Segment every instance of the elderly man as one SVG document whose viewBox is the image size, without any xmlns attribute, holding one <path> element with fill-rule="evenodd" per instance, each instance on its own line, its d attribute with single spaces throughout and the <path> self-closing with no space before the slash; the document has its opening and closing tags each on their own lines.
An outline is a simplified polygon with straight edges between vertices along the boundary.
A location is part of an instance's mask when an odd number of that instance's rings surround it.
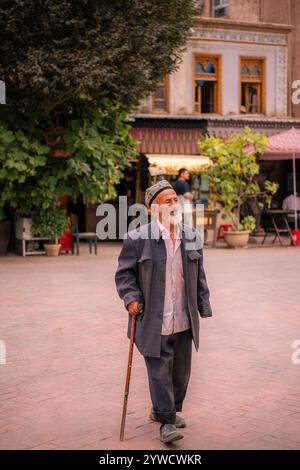
<svg viewBox="0 0 300 470">
<path fill-rule="evenodd" d="M 192 213 L 193 207 L 192 205 L 193 195 L 190 191 L 190 186 L 188 182 L 190 176 L 188 170 L 185 168 L 181 168 L 178 173 L 178 177 L 174 185 L 174 189 L 178 197 L 184 216 L 184 223 L 188 225 L 192 226 L 193 222 L 193 218 Z"/>
<path fill-rule="evenodd" d="M 180 217 L 178 197 L 168 181 L 162 180 L 146 190 L 145 201 L 154 216 L 150 223 L 128 233 L 124 241 L 115 278 L 118 292 L 129 312 L 128 337 L 130 336 L 132 315 L 137 315 L 135 344 L 144 357 L 147 369 L 152 406 L 150 418 L 161 423 L 160 430 L 160 440 L 167 443 L 180 439 L 184 436 L 178 429 L 186 426 L 185 420 L 176 413 L 181 412 L 190 376 L 191 366 L 192 340 L 197 351 L 199 347 L 199 312 L 202 318 L 213 316 L 209 300 L 209 291 L 203 266 L 203 254 L 199 239 L 199 232 L 192 228 L 181 223 Z M 138 305 L 141 301 L 144 306 L 143 311 L 139 316 Z"/>
</svg>

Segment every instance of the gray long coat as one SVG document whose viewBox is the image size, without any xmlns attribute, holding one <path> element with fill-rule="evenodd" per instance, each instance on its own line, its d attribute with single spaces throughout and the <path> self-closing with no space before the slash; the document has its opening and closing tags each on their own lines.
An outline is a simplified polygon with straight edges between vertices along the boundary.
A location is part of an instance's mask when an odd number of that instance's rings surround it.
<svg viewBox="0 0 300 470">
<path fill-rule="evenodd" d="M 135 339 L 136 346 L 143 356 L 160 357 L 161 333 L 162 329 L 165 283 L 166 255 L 165 243 L 156 223 L 152 222 L 128 233 L 127 238 L 123 240 L 123 246 L 119 258 L 118 266 L 115 278 L 117 290 L 126 307 L 135 300 L 145 303 L 143 313 L 137 316 Z M 193 339 L 196 350 L 199 350 L 199 314 L 203 317 L 213 316 L 209 300 L 209 291 L 203 266 L 203 254 L 202 249 L 186 249 L 192 239 L 198 236 L 199 232 L 188 226 L 182 224 L 181 250 L 189 316 Z M 129 314 L 128 330 L 127 334 L 130 338 L 131 324 L 131 315 Z"/>
</svg>

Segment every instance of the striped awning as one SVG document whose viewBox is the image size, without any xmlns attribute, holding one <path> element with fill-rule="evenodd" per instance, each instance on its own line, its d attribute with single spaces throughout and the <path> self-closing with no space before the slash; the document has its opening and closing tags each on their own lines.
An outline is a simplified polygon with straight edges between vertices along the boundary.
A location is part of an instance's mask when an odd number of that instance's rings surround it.
<svg viewBox="0 0 300 470">
<path fill-rule="evenodd" d="M 138 142 L 137 150 L 142 153 L 146 154 L 173 155 L 199 155 L 199 148 L 197 142 L 203 133 L 203 129 L 192 129 L 170 128 L 156 128 L 139 127 L 131 129 L 130 133 Z"/>
<path fill-rule="evenodd" d="M 291 159 L 294 157 L 298 159 L 300 158 L 300 129 L 291 128 L 290 130 L 276 134 L 269 138 L 269 142 L 265 152 L 260 159 L 273 160 L 280 160 Z"/>
<path fill-rule="evenodd" d="M 291 128 L 287 131 L 281 132 L 272 136 L 268 139 L 269 141 L 264 152 L 260 157 L 260 160 L 288 160 L 293 158 L 300 159 L 300 129 Z M 246 147 L 246 151 L 253 152 L 253 146 L 251 145 Z"/>
</svg>

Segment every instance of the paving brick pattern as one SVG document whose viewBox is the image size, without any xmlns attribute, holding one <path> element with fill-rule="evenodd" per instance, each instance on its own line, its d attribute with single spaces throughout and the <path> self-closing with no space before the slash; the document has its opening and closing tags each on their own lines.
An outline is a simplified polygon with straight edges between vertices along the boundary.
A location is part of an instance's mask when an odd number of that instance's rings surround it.
<svg viewBox="0 0 300 470">
<path fill-rule="evenodd" d="M 114 279 L 119 243 L 99 244 L 98 256 L 90 255 L 84 246 L 79 257 L 67 255 L 58 258 L 5 256 L 0 258 L 0 339 L 6 343 L 7 363 L 0 366 L 0 449 L 161 449 L 166 447 L 158 440 L 159 425 L 148 420 L 150 404 L 144 359 L 135 351 L 124 443 L 118 440 L 123 397 L 123 391 L 129 343 L 125 335 L 128 316 L 115 292 Z M 215 317 L 201 320 L 201 347 L 197 354 L 194 349 L 192 375 L 183 413 L 188 424 L 184 439 L 172 446 L 177 449 L 300 449 L 300 366 L 292 363 L 292 342 L 300 339 L 300 247 L 254 248 L 238 250 L 205 249 L 205 263 Z"/>
</svg>

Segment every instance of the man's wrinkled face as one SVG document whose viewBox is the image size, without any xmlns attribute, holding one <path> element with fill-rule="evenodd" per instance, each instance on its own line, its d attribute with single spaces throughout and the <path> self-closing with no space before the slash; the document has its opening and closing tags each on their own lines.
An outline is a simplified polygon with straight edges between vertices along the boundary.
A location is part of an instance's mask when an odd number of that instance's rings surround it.
<svg viewBox="0 0 300 470">
<path fill-rule="evenodd" d="M 153 202 L 151 206 L 151 213 L 155 215 L 163 225 L 167 226 L 170 225 L 175 225 L 181 221 L 181 214 L 180 207 L 177 194 L 174 190 L 170 188 L 163 191 L 157 195 Z"/>
</svg>

